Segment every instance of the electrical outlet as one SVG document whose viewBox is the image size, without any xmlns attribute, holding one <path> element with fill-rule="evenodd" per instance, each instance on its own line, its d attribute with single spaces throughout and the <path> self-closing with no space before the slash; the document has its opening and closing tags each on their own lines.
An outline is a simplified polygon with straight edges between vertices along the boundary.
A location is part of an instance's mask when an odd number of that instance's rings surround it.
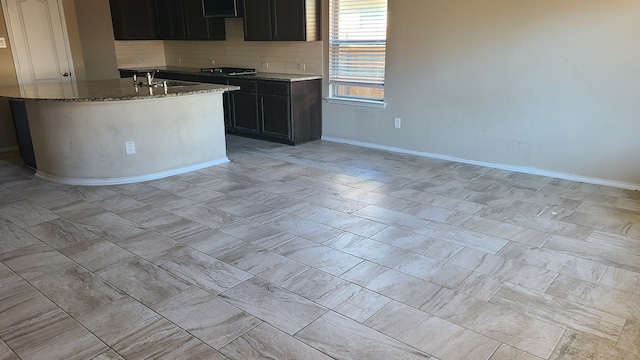
<svg viewBox="0 0 640 360">
<path fill-rule="evenodd" d="M 133 154 L 137 153 L 136 152 L 134 141 L 126 141 L 125 144 L 126 152 L 128 155 Z"/>
<path fill-rule="evenodd" d="M 394 121 L 394 127 L 398 129 L 401 128 L 401 118 L 395 118 Z"/>
<path fill-rule="evenodd" d="M 178 56 L 177 61 L 180 65 L 182 63 L 182 59 L 183 58 L 179 57 Z"/>
<path fill-rule="evenodd" d="M 269 63 L 267 62 L 262 62 L 261 64 L 261 68 L 264 69 L 268 69 L 269 65 Z"/>
<path fill-rule="evenodd" d="M 306 64 L 298 64 L 297 67 L 299 71 L 305 71 L 306 69 Z"/>
<path fill-rule="evenodd" d="M 214 67 L 216 63 L 214 59 L 211 59 L 210 61 L 211 65 L 214 65 Z"/>
</svg>

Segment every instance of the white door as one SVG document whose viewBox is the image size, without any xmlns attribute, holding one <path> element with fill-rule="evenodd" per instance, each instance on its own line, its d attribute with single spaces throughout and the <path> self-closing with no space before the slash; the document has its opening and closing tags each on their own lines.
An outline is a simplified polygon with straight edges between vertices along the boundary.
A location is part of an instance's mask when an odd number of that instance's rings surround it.
<svg viewBox="0 0 640 360">
<path fill-rule="evenodd" d="M 3 7 L 13 54 L 18 80 L 21 85 L 36 85 L 44 83 L 57 83 L 70 85 L 73 77 L 73 67 L 61 0 L 2 0 Z"/>
</svg>

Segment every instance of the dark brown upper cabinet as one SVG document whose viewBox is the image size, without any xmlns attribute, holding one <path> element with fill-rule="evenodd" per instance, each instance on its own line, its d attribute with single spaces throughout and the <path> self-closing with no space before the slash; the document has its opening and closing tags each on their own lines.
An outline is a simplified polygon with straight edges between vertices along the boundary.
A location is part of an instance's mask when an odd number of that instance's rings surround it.
<svg viewBox="0 0 640 360">
<path fill-rule="evenodd" d="M 155 0 L 110 0 L 110 6 L 112 18 L 114 34 L 115 40 L 149 40 L 158 38 L 156 21 L 156 11 Z"/>
<path fill-rule="evenodd" d="M 202 0 L 110 0 L 114 35 L 116 40 L 225 40 L 226 36 L 224 18 L 205 18 L 203 14 Z"/>
<path fill-rule="evenodd" d="M 186 39 L 185 15 L 184 12 L 183 0 L 156 0 L 157 16 L 158 39 L 167 40 L 177 40 Z"/>
<path fill-rule="evenodd" d="M 186 40 L 226 40 L 225 23 L 224 18 L 204 18 L 202 0 L 182 0 L 184 5 L 184 12 L 186 28 Z"/>
<path fill-rule="evenodd" d="M 319 28 L 320 20 L 320 8 L 317 0 L 243 0 L 244 10 L 244 30 L 245 40 L 250 41 L 311 41 L 320 40 Z"/>
</svg>

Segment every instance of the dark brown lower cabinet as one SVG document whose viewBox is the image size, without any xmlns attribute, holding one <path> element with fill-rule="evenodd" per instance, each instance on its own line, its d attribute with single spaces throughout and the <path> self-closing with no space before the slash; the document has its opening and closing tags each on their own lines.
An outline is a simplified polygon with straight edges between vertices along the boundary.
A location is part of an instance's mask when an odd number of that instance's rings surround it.
<svg viewBox="0 0 640 360">
<path fill-rule="evenodd" d="M 231 132 L 294 145 L 320 139 L 322 133 L 321 116 L 321 80 L 298 81 L 246 80 L 244 86 L 237 83 L 243 90 L 231 93 L 234 100 L 237 94 L 241 94 L 242 101 L 233 101 L 234 115 L 234 127 Z M 252 105 L 255 100 L 257 105 L 255 115 Z M 258 88 L 256 92 L 244 90 Z M 257 119 L 257 128 L 253 125 Z M 231 80 L 229 84 L 235 84 Z M 239 127 L 239 123 L 244 125 Z"/>
</svg>

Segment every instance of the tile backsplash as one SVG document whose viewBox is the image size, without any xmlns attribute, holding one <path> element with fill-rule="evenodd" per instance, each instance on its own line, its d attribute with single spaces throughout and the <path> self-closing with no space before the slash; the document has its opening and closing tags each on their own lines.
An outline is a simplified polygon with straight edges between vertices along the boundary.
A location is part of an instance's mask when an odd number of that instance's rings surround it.
<svg viewBox="0 0 640 360">
<path fill-rule="evenodd" d="M 164 41 L 158 40 L 150 40 L 148 41 L 140 40 L 134 41 L 115 41 L 115 48 L 118 67 L 123 68 L 129 67 L 162 66 L 166 65 L 165 54 L 165 48 Z"/>
<path fill-rule="evenodd" d="M 226 41 L 116 41 L 116 54 L 119 67 L 164 66 L 208 67 L 217 66 L 231 66 L 255 68 L 261 72 L 304 74 L 322 74 L 323 41 L 307 42 L 264 42 L 244 41 L 243 28 L 243 20 L 239 18 L 227 18 L 226 23 Z"/>
</svg>

